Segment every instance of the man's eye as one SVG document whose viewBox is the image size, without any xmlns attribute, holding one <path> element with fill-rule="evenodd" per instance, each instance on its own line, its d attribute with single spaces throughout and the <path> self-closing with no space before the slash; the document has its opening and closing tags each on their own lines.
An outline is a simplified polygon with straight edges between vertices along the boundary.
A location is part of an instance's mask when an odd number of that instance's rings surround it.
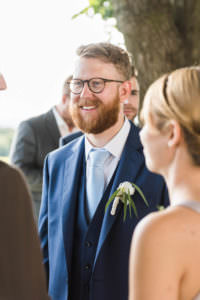
<svg viewBox="0 0 200 300">
<path fill-rule="evenodd" d="M 101 85 L 101 82 L 99 81 L 93 81 L 92 84 L 93 87 L 97 87 Z"/>
<path fill-rule="evenodd" d="M 133 95 L 133 96 L 138 94 L 138 91 L 136 90 L 131 90 L 131 95 Z"/>
<path fill-rule="evenodd" d="M 82 85 L 81 82 L 75 82 L 72 84 L 76 87 L 80 87 Z"/>
</svg>

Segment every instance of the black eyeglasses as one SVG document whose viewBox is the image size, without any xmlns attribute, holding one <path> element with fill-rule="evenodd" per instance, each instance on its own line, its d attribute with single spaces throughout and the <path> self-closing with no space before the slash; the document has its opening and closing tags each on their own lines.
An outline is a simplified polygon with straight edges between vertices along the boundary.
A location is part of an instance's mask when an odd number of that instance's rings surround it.
<svg viewBox="0 0 200 300">
<path fill-rule="evenodd" d="M 139 90 L 133 90 L 135 89 L 131 90 L 131 95 L 134 96 L 138 94 L 139 92 Z"/>
<path fill-rule="evenodd" d="M 115 80 L 100 78 L 92 78 L 88 80 L 74 79 L 70 80 L 72 81 L 67 82 L 69 85 L 70 91 L 74 94 L 80 94 L 82 91 L 84 87 L 84 84 L 87 83 L 89 88 L 91 92 L 96 93 L 100 93 L 104 90 L 105 86 L 105 83 L 110 82 L 114 82 L 123 83 L 124 81 Z"/>
</svg>

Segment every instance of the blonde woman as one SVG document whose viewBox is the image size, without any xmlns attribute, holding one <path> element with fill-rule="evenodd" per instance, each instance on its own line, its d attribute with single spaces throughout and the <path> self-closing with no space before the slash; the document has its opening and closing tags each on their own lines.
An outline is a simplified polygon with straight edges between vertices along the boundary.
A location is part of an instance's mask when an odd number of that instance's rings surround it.
<svg viewBox="0 0 200 300">
<path fill-rule="evenodd" d="M 150 86 L 145 97 L 142 113 L 144 124 L 141 134 L 141 140 L 144 147 L 144 151 L 147 167 L 153 172 L 163 175 L 168 187 L 171 206 L 166 209 L 149 215 L 142 220 L 136 228 L 133 238 L 130 256 L 129 293 L 129 300 L 200 300 L 200 294 L 200 67 L 189 67 L 180 69 L 162 77 Z"/>
</svg>

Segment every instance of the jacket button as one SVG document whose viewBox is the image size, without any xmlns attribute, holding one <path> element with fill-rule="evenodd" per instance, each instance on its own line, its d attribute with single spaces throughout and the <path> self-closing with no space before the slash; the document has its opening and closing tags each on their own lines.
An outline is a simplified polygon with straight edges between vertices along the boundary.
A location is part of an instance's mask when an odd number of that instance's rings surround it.
<svg viewBox="0 0 200 300">
<path fill-rule="evenodd" d="M 86 247 L 90 248 L 92 245 L 93 244 L 89 241 L 86 241 L 85 244 Z"/>
<path fill-rule="evenodd" d="M 91 265 L 90 264 L 86 264 L 88 265 L 85 265 L 84 269 L 86 270 L 90 270 L 91 269 Z"/>
</svg>

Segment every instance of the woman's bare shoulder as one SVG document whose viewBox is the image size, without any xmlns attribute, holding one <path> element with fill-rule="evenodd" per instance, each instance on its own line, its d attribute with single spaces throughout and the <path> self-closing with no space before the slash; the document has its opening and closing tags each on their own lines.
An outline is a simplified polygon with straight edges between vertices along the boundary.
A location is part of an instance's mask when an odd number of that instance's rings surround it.
<svg viewBox="0 0 200 300">
<path fill-rule="evenodd" d="M 149 250 L 151 247 L 155 252 L 155 245 L 159 245 L 160 249 L 164 249 L 164 251 L 169 248 L 174 249 L 179 249 L 187 246 L 187 238 L 191 240 L 192 232 L 194 237 L 194 231 L 198 234 L 200 239 L 200 214 L 198 214 L 189 209 L 181 207 L 170 207 L 162 211 L 153 213 L 152 213 L 142 219 L 136 227 L 134 234 L 134 240 L 137 241 L 138 245 L 144 246 L 148 245 Z"/>
<path fill-rule="evenodd" d="M 138 242 L 143 243 L 154 246 L 154 245 L 159 243 L 160 247 L 165 247 L 166 243 L 170 246 L 170 242 L 174 242 L 174 237 L 179 235 L 181 226 L 183 222 L 183 217 L 178 210 L 169 208 L 162 211 L 152 213 L 143 218 L 136 227 L 134 234 L 134 239 L 140 241 Z M 178 244 L 178 239 L 177 242 Z"/>
</svg>

